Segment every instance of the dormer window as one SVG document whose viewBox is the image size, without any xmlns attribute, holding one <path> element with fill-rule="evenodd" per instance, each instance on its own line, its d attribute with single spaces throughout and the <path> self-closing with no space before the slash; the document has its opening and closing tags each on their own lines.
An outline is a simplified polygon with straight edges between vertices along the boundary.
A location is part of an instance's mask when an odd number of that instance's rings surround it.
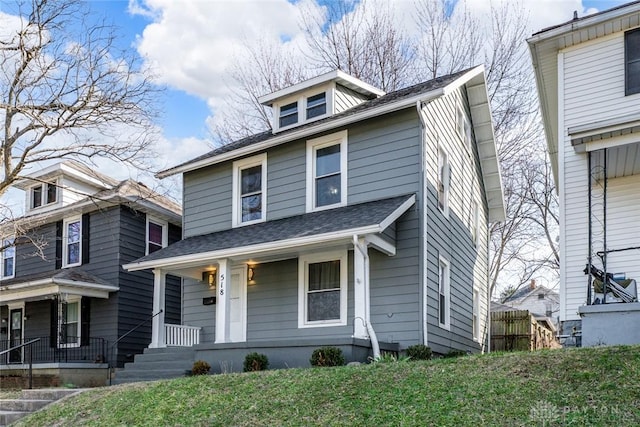
<svg viewBox="0 0 640 427">
<path fill-rule="evenodd" d="M 280 108 L 280 112 L 279 125 L 281 128 L 295 124 L 298 122 L 298 106 L 297 101 L 289 104 L 285 105 Z"/>
<path fill-rule="evenodd" d="M 306 112 L 306 116 L 307 120 L 326 114 L 327 109 L 326 96 L 326 92 L 321 93 L 307 98 Z"/>
<path fill-rule="evenodd" d="M 57 201 L 57 186 L 55 182 L 53 183 L 44 183 L 31 187 L 30 194 L 30 208 L 33 209 L 38 208 L 42 206 L 54 203 Z"/>
</svg>

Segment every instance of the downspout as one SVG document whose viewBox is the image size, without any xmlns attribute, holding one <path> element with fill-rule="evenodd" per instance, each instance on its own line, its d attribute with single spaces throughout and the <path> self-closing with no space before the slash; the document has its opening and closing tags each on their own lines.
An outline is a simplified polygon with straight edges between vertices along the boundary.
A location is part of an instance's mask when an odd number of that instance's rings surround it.
<svg viewBox="0 0 640 427">
<path fill-rule="evenodd" d="M 379 343 L 375 332 L 371 324 L 369 308 L 369 257 L 367 251 L 363 249 L 358 241 L 358 235 L 353 235 L 354 250 L 358 250 L 362 255 L 364 259 L 364 276 L 365 302 L 365 319 L 361 319 L 364 323 L 371 342 L 374 360 L 379 360 L 381 355 L 380 352 Z"/>
<path fill-rule="evenodd" d="M 417 113 L 421 123 L 421 165 L 420 169 L 421 173 L 420 180 L 421 196 L 423 205 L 422 214 L 422 246 L 423 254 L 427 253 L 427 220 L 426 197 L 426 147 L 426 123 L 422 108 L 424 102 L 419 100 L 416 104 Z M 420 264 L 422 268 L 422 306 L 423 317 L 421 326 L 423 338 L 423 344 L 428 346 L 427 309 L 428 304 L 427 297 L 427 269 L 425 263 L 426 256 L 420 256 Z"/>
</svg>

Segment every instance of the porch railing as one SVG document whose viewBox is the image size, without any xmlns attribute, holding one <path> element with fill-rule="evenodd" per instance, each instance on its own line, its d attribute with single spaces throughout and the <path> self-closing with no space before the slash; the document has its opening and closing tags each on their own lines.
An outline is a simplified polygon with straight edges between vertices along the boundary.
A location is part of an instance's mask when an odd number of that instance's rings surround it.
<svg viewBox="0 0 640 427">
<path fill-rule="evenodd" d="M 23 340 L 19 339 L 7 340 L 0 341 L 0 352 L 7 349 L 18 346 L 33 340 L 40 339 L 31 345 L 30 348 L 33 363 L 106 363 L 107 341 L 103 338 L 89 338 L 86 345 L 73 346 L 69 344 L 58 345 L 54 338 L 53 344 L 50 336 L 45 337 L 28 337 Z M 22 349 L 17 349 L 4 354 L 0 358 L 0 364 L 19 364 L 26 363 Z M 71 337 L 67 337 L 67 342 L 80 342 L 80 338 Z"/>
<path fill-rule="evenodd" d="M 191 347 L 200 343 L 200 332 L 201 328 L 197 327 L 181 325 L 165 324 L 165 342 L 167 346 Z"/>
</svg>

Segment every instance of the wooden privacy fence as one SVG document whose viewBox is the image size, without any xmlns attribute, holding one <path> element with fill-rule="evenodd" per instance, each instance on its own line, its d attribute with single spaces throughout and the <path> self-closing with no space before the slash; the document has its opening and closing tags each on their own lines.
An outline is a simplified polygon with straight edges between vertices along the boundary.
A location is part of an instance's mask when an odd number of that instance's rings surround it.
<svg viewBox="0 0 640 427">
<path fill-rule="evenodd" d="M 557 347 L 556 340 L 553 331 L 539 323 L 536 320 L 527 310 L 515 310 L 511 311 L 491 312 L 491 351 L 531 351 L 544 348 Z"/>
</svg>

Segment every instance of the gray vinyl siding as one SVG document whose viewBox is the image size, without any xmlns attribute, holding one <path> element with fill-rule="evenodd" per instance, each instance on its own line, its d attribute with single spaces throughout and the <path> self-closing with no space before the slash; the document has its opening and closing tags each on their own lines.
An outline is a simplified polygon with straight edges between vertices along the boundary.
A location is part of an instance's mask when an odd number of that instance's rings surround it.
<svg viewBox="0 0 640 427">
<path fill-rule="evenodd" d="M 203 305 L 203 298 L 216 297 L 215 291 L 210 289 L 207 285 L 199 281 L 191 279 L 185 279 L 183 291 L 183 316 L 184 324 L 189 326 L 200 327 L 200 342 L 204 343 L 206 342 L 210 343 L 214 342 L 215 336 L 215 331 L 216 305 Z"/>
<path fill-rule="evenodd" d="M 47 242 L 44 244 L 40 243 L 39 247 L 42 251 L 43 256 L 39 256 L 37 248 L 30 243 L 16 245 L 15 273 L 15 277 L 22 276 L 49 271 L 54 271 L 56 267 L 56 224 L 52 223 L 43 225 L 32 231 L 28 232 L 29 237 L 36 242 Z"/>
<path fill-rule="evenodd" d="M 205 234 L 231 228 L 232 204 L 232 194 L 231 190 L 232 182 L 232 162 L 227 162 L 219 165 L 215 165 L 183 174 L 183 234 L 185 238 L 191 236 Z M 269 158 L 266 165 L 269 170 Z"/>
<path fill-rule="evenodd" d="M 24 316 L 28 319 L 24 321 L 24 336 L 25 340 L 33 338 L 47 338 L 50 334 L 50 320 L 51 300 L 41 300 L 43 301 L 26 302 L 25 305 Z"/>
<path fill-rule="evenodd" d="M 465 93 L 457 92 L 430 103 L 427 109 L 429 118 L 426 132 L 427 136 L 427 239 L 426 270 L 428 287 L 427 300 L 428 343 L 436 353 L 446 353 L 452 348 L 468 351 L 478 351 L 481 345 L 473 340 L 472 321 L 474 284 L 481 291 L 481 299 L 487 295 L 487 229 L 486 225 L 487 211 L 482 189 L 482 182 L 476 149 L 470 154 L 459 137 L 456 128 L 456 105 L 466 102 Z M 447 152 L 451 169 L 449 192 L 449 214 L 448 218 L 439 210 L 437 191 L 434 183 L 437 172 L 438 143 L 444 146 Z M 450 267 L 450 331 L 439 326 L 438 266 L 440 256 L 448 260 Z M 481 208 L 479 230 L 480 239 L 477 248 L 473 243 L 470 230 L 472 196 L 476 197 Z M 481 307 L 481 318 L 486 315 L 486 300 Z M 481 335 L 486 331 L 482 328 Z"/>
<path fill-rule="evenodd" d="M 338 113 L 344 111 L 357 105 L 361 103 L 366 100 L 365 96 L 344 86 L 337 84 L 335 92 L 335 112 Z"/>
<path fill-rule="evenodd" d="M 306 186 L 306 140 L 299 140 L 291 143 L 276 147 L 269 151 L 267 157 L 267 169 L 268 173 L 267 190 L 267 219 L 270 220 L 297 215 L 305 214 Z"/>
<path fill-rule="evenodd" d="M 419 194 L 420 188 L 421 128 L 415 107 L 396 113 L 359 123 L 348 130 L 348 204 L 360 203 L 405 194 Z"/>
</svg>

